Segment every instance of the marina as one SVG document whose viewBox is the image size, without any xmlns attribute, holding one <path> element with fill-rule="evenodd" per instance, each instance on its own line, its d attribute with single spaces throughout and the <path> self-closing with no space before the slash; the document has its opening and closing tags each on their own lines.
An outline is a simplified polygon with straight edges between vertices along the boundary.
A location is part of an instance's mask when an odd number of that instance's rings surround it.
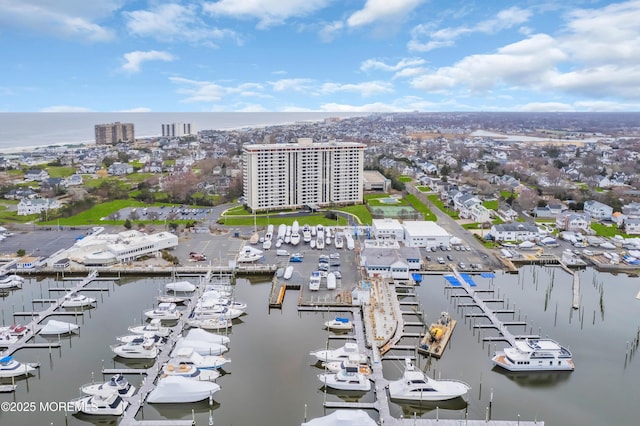
<svg viewBox="0 0 640 426">
<path fill-rule="evenodd" d="M 319 290 L 312 292 L 304 285 L 306 275 L 321 252 L 304 252 L 304 259 L 286 283 L 287 296 L 290 290 L 295 297 L 280 297 L 279 309 L 272 311 L 261 308 L 269 305 L 273 293 L 286 287 L 275 277 L 236 276 L 234 296 L 252 306 L 233 326 L 229 371 L 216 380 L 222 386 L 211 402 L 205 401 L 182 407 L 160 407 L 144 402 L 159 370 L 156 363 L 111 361 L 108 346 L 104 341 L 122 334 L 137 316 L 137 323 L 156 300 L 157 289 L 170 281 L 166 278 L 141 277 L 121 274 L 113 287 L 101 287 L 110 289 L 107 297 L 99 297 L 97 306 L 76 317 L 83 335 L 53 339 L 58 349 L 52 352 L 45 341 L 34 341 L 40 348 L 25 346 L 16 351 L 22 361 L 37 361 L 41 366 L 35 378 L 16 381 L 13 397 L 47 400 L 38 386 L 48 387 L 43 378 L 60 375 L 72 359 L 86 376 L 93 371 L 107 375 L 125 373 L 140 391 L 130 398 L 130 406 L 117 423 L 126 425 L 181 424 L 207 424 L 212 416 L 217 424 L 254 424 L 270 411 L 265 404 L 294 408 L 290 413 L 274 412 L 270 420 L 282 424 L 299 424 L 307 418 L 319 417 L 334 409 L 366 409 L 373 418 L 388 424 L 454 424 L 463 420 L 471 424 L 545 424 L 547 408 L 519 406 L 507 393 L 526 394 L 536 388 L 519 385 L 519 391 L 510 386 L 525 380 L 580 383 L 584 361 L 580 359 L 570 379 L 562 374 L 535 378 L 510 376 L 490 369 L 490 354 L 505 336 L 540 336 L 542 330 L 560 341 L 569 341 L 575 357 L 580 357 L 571 338 L 553 323 L 545 325 L 532 309 L 518 309 L 531 295 L 525 291 L 525 276 L 536 275 L 545 296 L 543 275 L 554 267 L 525 266 L 537 273 L 518 275 L 499 274 L 489 279 L 474 275 L 477 285 L 472 287 L 459 275 L 460 286 L 452 286 L 440 275 L 432 275 L 419 286 L 376 280 L 363 281 L 359 274 L 342 269 L 342 280 L 337 280 L 336 289 L 328 289 L 323 278 Z M 317 347 L 341 345 L 352 340 L 371 355 L 372 390 L 355 399 L 324 389 L 317 379 L 318 368 L 277 350 L 271 358 L 263 350 L 260 364 L 251 361 L 257 346 L 276 349 L 282 345 L 296 347 L 303 353 Z M 458 405 L 421 403 L 414 407 L 389 400 L 385 386 L 401 375 L 401 367 L 409 357 L 432 377 L 448 377 L 470 383 L 471 389 L 462 408 Z M 459 322 L 447 348 L 447 356 L 439 360 L 418 356 L 419 341 L 424 336 L 427 317 L 436 316 L 445 309 Z M 22 297 L 41 298 L 42 285 L 28 278 L 24 288 L 10 294 L 3 305 L 3 322 L 14 314 L 7 306 L 19 304 Z M 353 332 L 335 334 L 323 329 L 324 323 L 337 317 L 348 317 L 353 323 Z M 376 303 L 353 307 L 353 283 L 376 294 Z M 92 418 L 62 415 L 53 418 L 55 424 L 93 424 Z M 570 306 L 558 314 L 574 312 L 570 326 L 581 323 L 586 328 L 583 309 L 575 310 Z M 583 286 L 582 306 L 592 306 L 594 297 L 589 286 Z M 125 307 L 131 314 L 122 318 L 109 317 L 109 311 L 116 306 Z M 530 328 L 541 323 L 537 334 L 509 332 L 510 327 Z M 247 397 L 252 398 L 265 410 L 241 408 Z M 207 268 L 202 268 L 195 281 L 215 280 L 215 272 L 206 277 Z M 247 389 L 246 384 L 259 375 L 266 383 L 256 384 L 257 389 Z M 269 395 L 263 391 L 275 387 L 290 390 L 282 395 Z M 296 380 L 276 373 L 294 367 Z M 110 324 L 100 334 L 90 324 Z M 78 363 L 74 353 L 94 354 Z M 551 399 L 557 386 L 551 385 L 545 391 Z M 258 365 L 274 365 L 276 371 L 266 371 Z M 478 304 L 472 293 L 485 303 L 486 313 Z M 498 321 L 487 320 L 486 312 L 492 312 Z M 277 329 L 287 329 L 287 336 L 276 333 Z M 553 298 L 545 302 L 547 308 L 557 301 Z M 593 326 L 602 323 L 594 314 Z M 66 391 L 72 400 L 74 386 Z M 192 305 L 180 308 L 186 312 Z M 470 298 L 474 303 L 461 302 Z"/>
</svg>

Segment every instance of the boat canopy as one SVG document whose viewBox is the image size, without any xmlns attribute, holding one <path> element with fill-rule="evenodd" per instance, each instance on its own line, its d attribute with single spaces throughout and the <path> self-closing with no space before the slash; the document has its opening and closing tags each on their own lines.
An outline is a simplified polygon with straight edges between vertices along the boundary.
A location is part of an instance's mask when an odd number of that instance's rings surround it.
<svg viewBox="0 0 640 426">
<path fill-rule="evenodd" d="M 0 359 L 0 364 L 4 364 L 9 362 L 13 360 L 12 356 L 10 355 L 5 357 L 4 357 Z"/>
</svg>

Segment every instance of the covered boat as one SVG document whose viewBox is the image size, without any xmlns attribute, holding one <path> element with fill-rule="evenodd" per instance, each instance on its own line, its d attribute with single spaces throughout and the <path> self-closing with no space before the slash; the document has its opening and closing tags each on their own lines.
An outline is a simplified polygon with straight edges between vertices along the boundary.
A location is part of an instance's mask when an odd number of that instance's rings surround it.
<svg viewBox="0 0 640 426">
<path fill-rule="evenodd" d="M 188 281 L 177 281 L 175 282 L 169 283 L 165 285 L 165 289 L 168 291 L 177 292 L 191 292 L 195 291 L 196 287 L 197 286 Z"/>
<path fill-rule="evenodd" d="M 337 410 L 330 414 L 329 415 L 313 419 L 308 422 L 302 423 L 301 426 L 376 426 L 379 424 L 374 420 L 363 410 L 341 409 L 343 410 Z"/>
<path fill-rule="evenodd" d="M 216 383 L 205 381 L 196 381 L 186 378 L 178 376 L 169 376 L 159 380 L 155 389 L 148 394 L 147 402 L 152 403 L 189 403 L 204 400 L 210 397 L 216 392 L 220 390 L 220 386 Z"/>
<path fill-rule="evenodd" d="M 226 345 L 230 343 L 230 337 L 224 336 L 199 329 L 190 329 L 184 337 L 185 339 L 190 340 L 197 340 L 214 343 L 218 343 Z"/>
<path fill-rule="evenodd" d="M 44 335 L 60 335 L 73 333 L 73 332 L 78 330 L 80 326 L 79 325 L 67 322 L 50 319 L 44 327 L 40 330 L 39 334 Z"/>
<path fill-rule="evenodd" d="M 189 339 L 179 338 L 176 343 L 174 349 L 171 354 L 172 357 L 177 355 L 181 349 L 186 348 L 191 348 L 196 352 L 201 355 L 220 355 L 228 351 L 228 349 L 225 345 L 218 343 L 208 342 L 200 340 L 195 340 Z"/>
<path fill-rule="evenodd" d="M 357 357 L 358 362 L 362 363 L 366 363 L 368 359 L 367 355 L 360 352 L 357 344 L 352 342 L 347 342 L 342 347 L 335 349 L 326 349 L 310 352 L 310 355 L 315 357 L 320 361 L 326 362 L 333 361 L 341 361 L 349 359 L 353 356 Z"/>
</svg>

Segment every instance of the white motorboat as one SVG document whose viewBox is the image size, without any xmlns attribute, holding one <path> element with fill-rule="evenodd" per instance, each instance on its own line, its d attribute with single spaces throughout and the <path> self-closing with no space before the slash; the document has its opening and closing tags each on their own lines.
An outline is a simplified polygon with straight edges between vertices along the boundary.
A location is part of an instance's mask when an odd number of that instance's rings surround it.
<svg viewBox="0 0 640 426">
<path fill-rule="evenodd" d="M 200 370 L 214 370 L 220 368 L 226 363 L 230 362 L 230 360 L 221 356 L 204 356 L 197 353 L 193 348 L 187 347 L 183 347 L 176 351 L 174 357 L 173 355 L 170 362 L 182 364 L 191 365 Z"/>
<path fill-rule="evenodd" d="M 6 356 L 0 359 L 0 378 L 5 378 L 16 377 L 29 374 L 36 370 L 36 366 L 28 364 L 19 362 L 11 356 Z"/>
<path fill-rule="evenodd" d="M 360 409 L 356 410 L 350 409 L 339 409 L 328 415 L 310 420 L 309 422 L 302 423 L 301 426 L 376 426 L 379 424 L 369 416 L 365 411 Z"/>
<path fill-rule="evenodd" d="M 74 293 L 70 293 L 65 295 L 63 301 L 61 305 L 64 308 L 78 308 L 91 307 L 96 301 L 95 299 L 85 296 L 81 294 Z"/>
<path fill-rule="evenodd" d="M 408 358 L 405 362 L 405 369 L 402 378 L 389 382 L 389 394 L 391 399 L 418 401 L 444 401 L 460 397 L 467 393 L 470 389 L 469 385 L 461 381 L 455 380 L 436 380 L 431 378 L 414 366 Z"/>
<path fill-rule="evenodd" d="M 262 245 L 263 250 L 269 250 L 271 248 L 272 244 L 272 243 L 271 239 L 266 239 L 266 237 Z"/>
<path fill-rule="evenodd" d="M 78 330 L 80 326 L 72 323 L 50 319 L 44 327 L 40 330 L 39 334 L 44 335 L 60 335 L 69 334 L 74 332 Z"/>
<path fill-rule="evenodd" d="M 332 290 L 336 289 L 336 277 L 334 273 L 333 272 L 329 272 L 327 275 L 326 279 L 327 281 L 327 288 L 328 290 Z"/>
<path fill-rule="evenodd" d="M 156 387 L 148 395 L 147 402 L 152 403 L 188 403 L 200 401 L 209 398 L 216 392 L 220 390 L 220 386 L 216 383 L 205 381 L 195 381 L 184 377 L 176 376 L 170 376 L 159 380 Z"/>
<path fill-rule="evenodd" d="M 283 275 L 283 278 L 286 280 L 290 279 L 292 276 L 294 271 L 294 267 L 290 265 L 291 266 L 287 266 Z"/>
<path fill-rule="evenodd" d="M 131 397 L 135 392 L 136 388 L 130 384 L 124 375 L 120 374 L 116 374 L 110 378 L 107 382 L 99 383 L 90 383 L 80 387 L 81 392 L 88 395 L 95 395 L 99 393 L 104 389 L 106 389 L 117 392 L 122 397 Z"/>
<path fill-rule="evenodd" d="M 170 303 L 181 304 L 185 303 L 188 299 L 188 297 L 177 296 L 175 295 L 162 294 L 157 297 L 157 301 L 160 303 Z"/>
<path fill-rule="evenodd" d="M 221 306 L 242 311 L 246 310 L 247 306 L 245 303 L 240 302 L 233 300 L 228 297 L 206 297 L 202 296 L 196 304 L 196 307 L 217 306 Z"/>
<path fill-rule="evenodd" d="M 334 240 L 334 246 L 338 249 L 342 249 L 344 245 L 344 241 L 342 235 L 338 234 L 337 234 Z"/>
<path fill-rule="evenodd" d="M 162 326 L 161 323 L 161 319 L 157 318 L 158 319 L 152 319 L 149 324 L 128 327 L 128 329 L 131 333 L 143 335 L 141 334 L 152 333 L 158 336 L 165 337 L 169 336 L 172 330 L 171 328 Z"/>
<path fill-rule="evenodd" d="M 250 263 L 255 262 L 263 258 L 263 253 L 262 251 L 249 246 L 245 246 L 240 252 L 237 258 L 237 262 L 244 263 Z"/>
<path fill-rule="evenodd" d="M 172 357 L 177 355 L 180 350 L 186 348 L 193 349 L 197 353 L 204 356 L 222 355 L 224 353 L 228 351 L 228 347 L 220 343 L 201 341 L 203 340 L 196 340 L 180 338 L 177 341 L 171 354 Z"/>
<path fill-rule="evenodd" d="M 299 244 L 300 242 L 301 236 L 300 238 L 299 224 L 297 220 L 295 220 L 292 225 L 291 236 L 291 244 L 295 246 Z"/>
<path fill-rule="evenodd" d="M 346 360 L 355 355 L 357 358 L 359 363 L 367 363 L 368 358 L 366 354 L 360 352 L 357 344 L 352 342 L 347 342 L 342 347 L 335 349 L 326 349 L 310 352 L 310 355 L 316 357 L 320 361 L 326 362 L 333 361 L 341 361 Z M 350 359 L 356 359 L 354 357 Z"/>
<path fill-rule="evenodd" d="M 316 240 L 316 248 L 320 250 L 323 249 L 324 249 L 325 241 L 324 233 L 322 230 L 318 230 Z"/>
<path fill-rule="evenodd" d="M 153 340 L 155 344 L 162 344 L 166 342 L 166 338 L 161 336 L 156 335 L 152 332 L 148 332 L 142 335 L 135 334 L 120 336 L 115 339 L 122 343 L 130 343 L 137 339 L 139 339 L 142 337 L 148 339 Z"/>
<path fill-rule="evenodd" d="M 344 369 L 348 371 L 353 373 L 358 372 L 368 377 L 373 373 L 370 367 L 367 363 L 360 363 L 359 355 L 354 355 L 345 360 L 341 361 L 337 361 L 323 362 L 322 367 L 328 372 L 332 373 L 336 373 Z"/>
<path fill-rule="evenodd" d="M 185 339 L 190 340 L 199 340 L 214 343 L 218 343 L 226 345 L 230 343 L 230 337 L 224 336 L 199 329 L 190 329 L 184 337 Z"/>
<path fill-rule="evenodd" d="M 315 249 L 316 247 L 316 240 L 314 239 L 312 239 L 309 244 L 311 249 Z"/>
<path fill-rule="evenodd" d="M 327 387 L 340 390 L 359 391 L 368 392 L 371 388 L 371 382 L 368 377 L 360 373 L 357 366 L 354 371 L 343 369 L 336 373 L 324 373 L 318 374 L 318 379 L 326 385 Z"/>
<path fill-rule="evenodd" d="M 306 243 L 310 243 L 310 242 L 312 238 L 310 226 L 307 224 L 306 223 L 303 227 L 302 234 L 303 241 Z"/>
<path fill-rule="evenodd" d="M 232 327 L 232 320 L 228 318 L 224 318 L 218 317 L 220 318 L 198 319 L 191 319 L 186 322 L 190 327 L 194 327 L 199 328 L 205 330 L 220 330 L 227 329 Z"/>
<path fill-rule="evenodd" d="M 330 330 L 345 331 L 351 330 L 353 328 L 353 324 L 348 318 L 342 317 L 337 317 L 332 320 L 324 322 L 324 327 Z"/>
<path fill-rule="evenodd" d="M 22 336 L 27 333 L 28 329 L 26 326 L 19 324 L 14 324 L 10 326 L 0 327 L 0 333 L 5 333 L 16 336 Z"/>
<path fill-rule="evenodd" d="M 92 415 L 106 415 L 121 416 L 125 411 L 129 403 L 122 399 L 118 392 L 111 389 L 104 389 L 94 395 L 79 398 L 71 401 L 77 411 Z"/>
<path fill-rule="evenodd" d="M 177 308 L 176 303 L 160 303 L 155 309 L 144 312 L 146 317 L 152 319 L 157 319 L 170 321 L 173 320 L 179 320 L 181 313 Z"/>
<path fill-rule="evenodd" d="M 161 377 L 179 376 L 193 380 L 203 381 L 211 381 L 216 379 L 221 376 L 218 371 L 202 369 L 199 369 L 193 365 L 176 362 L 171 360 L 165 365 L 164 365 L 161 373 Z"/>
<path fill-rule="evenodd" d="M 124 344 L 111 346 L 112 351 L 117 355 L 123 358 L 136 359 L 153 359 L 157 357 L 159 350 L 153 339 L 142 337 L 140 337 Z"/>
<path fill-rule="evenodd" d="M 197 306 L 194 310 L 189 319 L 193 320 L 212 319 L 220 318 L 233 319 L 237 318 L 244 314 L 244 311 L 239 309 L 231 308 L 222 305 L 210 304 L 212 305 Z"/>
<path fill-rule="evenodd" d="M 330 245 L 332 241 L 331 237 L 327 236 L 325 240 L 326 245 L 327 247 L 330 246 Z"/>
<path fill-rule="evenodd" d="M 309 289 L 313 291 L 315 291 L 319 290 L 322 276 L 321 275 L 320 271 L 313 271 L 310 276 L 309 283 Z"/>
<path fill-rule="evenodd" d="M 0 280 L 0 289 L 9 289 L 20 288 L 22 285 L 24 280 L 21 278 L 23 277 L 14 276 L 19 278 L 20 278 L 20 280 L 12 278 L 15 277 L 13 276 L 8 276 Z"/>
<path fill-rule="evenodd" d="M 184 293 L 192 292 L 196 290 L 196 285 L 188 281 L 178 281 L 169 283 L 164 286 L 167 291 L 178 292 L 186 292 Z"/>
<path fill-rule="evenodd" d="M 516 341 L 514 347 L 505 348 L 503 351 L 496 351 L 495 355 L 492 359 L 493 364 L 511 371 L 571 371 L 575 368 L 570 351 L 560 345 L 556 341 L 549 339 L 522 339 Z"/>
<path fill-rule="evenodd" d="M 6 347 L 12 344 L 17 342 L 20 338 L 20 336 L 11 334 L 12 333 L 6 332 L 0 332 L 0 347 Z"/>
</svg>

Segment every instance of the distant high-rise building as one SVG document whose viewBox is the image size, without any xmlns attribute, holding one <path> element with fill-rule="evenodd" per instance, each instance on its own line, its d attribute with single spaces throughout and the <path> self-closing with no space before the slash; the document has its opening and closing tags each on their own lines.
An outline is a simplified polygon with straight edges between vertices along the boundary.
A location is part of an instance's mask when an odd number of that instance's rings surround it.
<svg viewBox="0 0 640 426">
<path fill-rule="evenodd" d="M 120 142 L 135 142 L 134 123 L 126 123 L 114 122 L 116 123 L 102 124 L 95 125 L 95 138 L 96 144 L 116 144 Z"/>
<path fill-rule="evenodd" d="M 309 206 L 320 207 L 332 204 L 350 204 L 361 203 L 363 198 L 363 186 L 364 144 L 349 142 L 335 142 L 313 143 L 310 138 L 301 138 L 298 143 L 274 144 L 249 144 L 243 146 L 244 164 L 244 193 L 247 205 L 253 210 L 264 210 L 298 208 Z"/>
<path fill-rule="evenodd" d="M 192 127 L 191 123 L 174 123 L 170 124 L 162 124 L 162 137 L 181 137 L 187 135 L 192 135 Z"/>
</svg>

